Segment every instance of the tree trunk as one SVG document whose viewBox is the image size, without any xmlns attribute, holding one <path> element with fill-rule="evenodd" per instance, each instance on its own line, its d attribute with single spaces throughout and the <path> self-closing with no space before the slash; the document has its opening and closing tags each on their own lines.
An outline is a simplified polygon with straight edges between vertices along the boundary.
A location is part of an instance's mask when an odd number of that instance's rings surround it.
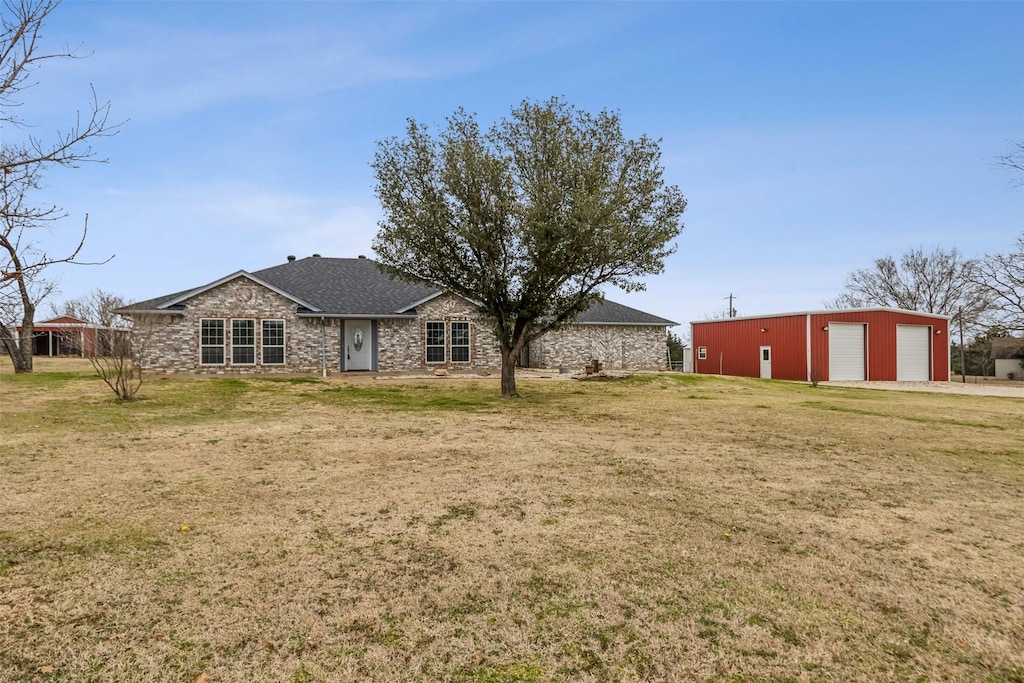
<svg viewBox="0 0 1024 683">
<path fill-rule="evenodd" d="M 3 327 L 2 337 L 3 345 L 11 360 L 15 373 L 33 373 L 34 331 L 34 306 L 31 306 L 31 314 L 23 316 L 21 331 L 16 331 L 12 328 Z M 15 334 L 18 338 L 15 344 Z"/>
<path fill-rule="evenodd" d="M 516 363 L 516 352 L 514 348 L 508 348 L 501 344 L 501 357 L 502 361 L 501 370 L 501 393 L 503 397 L 508 398 L 519 397 L 516 387 L 515 373 Z"/>
</svg>

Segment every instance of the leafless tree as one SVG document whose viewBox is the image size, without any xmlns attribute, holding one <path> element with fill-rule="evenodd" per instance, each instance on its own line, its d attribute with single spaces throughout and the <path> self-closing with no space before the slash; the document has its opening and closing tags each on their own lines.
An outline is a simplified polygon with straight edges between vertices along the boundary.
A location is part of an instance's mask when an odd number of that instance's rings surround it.
<svg viewBox="0 0 1024 683">
<path fill-rule="evenodd" d="M 54 317 L 67 316 L 90 322 L 106 328 L 114 327 L 120 322 L 120 317 L 115 310 L 128 305 L 128 301 L 119 295 L 98 288 L 83 296 L 66 300 L 59 304 L 50 304 L 50 315 Z"/>
<path fill-rule="evenodd" d="M 945 250 L 937 246 L 928 253 L 922 248 L 913 249 L 903 254 L 898 261 L 890 255 L 876 259 L 872 268 L 856 270 L 848 275 L 845 292 L 825 304 L 829 308 L 858 308 L 874 306 L 887 307 L 958 317 L 962 311 L 965 324 L 974 326 L 991 306 L 987 292 L 977 284 L 978 261 L 961 257 L 957 249 Z"/>
<path fill-rule="evenodd" d="M 64 335 L 68 346 L 82 348 L 83 354 L 99 377 L 116 395 L 122 401 L 133 401 L 143 382 L 142 371 L 142 360 L 146 351 L 148 338 L 145 334 L 138 333 L 125 322 L 119 319 L 114 327 L 98 331 L 94 344 L 83 343 L 78 332 L 69 332 Z"/>
<path fill-rule="evenodd" d="M 54 255 L 40 237 L 48 234 L 47 228 L 66 216 L 61 208 L 51 205 L 36 205 L 31 200 L 32 193 L 40 189 L 44 173 L 56 167 L 75 168 L 84 161 L 100 162 L 90 144 L 94 139 L 115 134 L 117 126 L 108 121 L 110 102 L 100 103 L 94 92 L 86 113 L 79 112 L 71 128 L 47 141 L 29 134 L 15 142 L 6 134 L 0 146 L 0 317 L 0 342 L 10 357 L 16 372 L 32 372 L 32 342 L 35 311 L 42 297 L 53 289 L 53 284 L 45 276 L 46 269 L 55 264 L 83 264 L 79 257 L 88 232 L 87 216 L 75 247 Z M 59 4 L 59 0 L 4 0 L 0 10 L 0 123 L 6 131 L 27 129 L 15 111 L 21 104 L 20 94 L 34 83 L 30 79 L 37 68 L 46 60 L 79 57 L 74 51 L 49 52 L 39 46 L 43 23 Z M 21 331 L 15 330 L 20 321 Z"/>
<path fill-rule="evenodd" d="M 84 296 L 66 300 L 59 305 L 50 304 L 50 317 L 67 316 L 92 323 L 100 327 L 96 332 L 96 353 L 101 356 L 114 354 L 117 350 L 117 337 L 129 335 L 130 329 L 129 322 L 119 315 L 116 311 L 130 303 L 120 296 L 98 288 Z"/>
<path fill-rule="evenodd" d="M 1010 150 L 1007 154 L 1003 155 L 998 158 L 998 163 L 1003 166 L 1009 169 L 1013 172 L 1013 179 L 1012 181 L 1015 186 L 1024 186 L 1024 142 L 1019 141 L 1011 144 Z"/>
<path fill-rule="evenodd" d="M 974 280 L 977 286 L 985 292 L 991 303 L 990 317 L 993 324 L 1006 330 L 1024 331 L 1024 231 L 1018 237 L 1013 248 L 1006 253 L 988 254 L 978 260 L 974 273 Z"/>
</svg>

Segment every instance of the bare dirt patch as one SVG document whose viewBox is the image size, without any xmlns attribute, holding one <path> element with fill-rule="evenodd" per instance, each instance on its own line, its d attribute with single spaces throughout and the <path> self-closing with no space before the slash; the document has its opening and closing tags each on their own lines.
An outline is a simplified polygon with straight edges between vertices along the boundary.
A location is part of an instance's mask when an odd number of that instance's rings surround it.
<svg viewBox="0 0 1024 683">
<path fill-rule="evenodd" d="M 607 383 L 526 381 L 522 400 L 500 400 L 494 380 L 381 382 L 315 378 L 154 380 L 143 386 L 141 401 L 119 405 L 89 373 L 30 377 L 2 376 L 0 476 L 0 680 L 239 681 L 938 680 L 1020 680 L 1024 673 L 1024 519 L 1024 428 L 1015 399 L 868 390 L 710 377 L 648 376 Z"/>
</svg>

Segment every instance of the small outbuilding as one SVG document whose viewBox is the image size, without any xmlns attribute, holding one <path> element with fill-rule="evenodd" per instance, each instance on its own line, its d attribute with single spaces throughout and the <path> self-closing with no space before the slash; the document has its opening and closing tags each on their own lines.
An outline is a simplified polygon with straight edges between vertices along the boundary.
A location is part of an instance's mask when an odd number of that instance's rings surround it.
<svg viewBox="0 0 1024 683">
<path fill-rule="evenodd" d="M 1024 338 L 1008 337 L 992 339 L 991 356 L 994 362 L 994 374 L 997 379 L 1010 380 L 1024 378 Z"/>
<path fill-rule="evenodd" d="M 33 356 L 75 356 L 90 357 L 108 355 L 115 347 L 115 342 L 121 340 L 128 342 L 128 330 L 104 327 L 70 316 L 61 316 L 38 322 L 33 325 Z M 17 326 L 16 330 L 20 333 L 22 326 Z"/>
<path fill-rule="evenodd" d="M 949 316 L 886 308 L 863 308 L 792 313 L 691 322 L 691 337 L 694 350 L 694 372 L 798 381 L 949 381 Z"/>
<path fill-rule="evenodd" d="M 86 356 L 95 354 L 98 327 L 86 321 L 68 316 L 61 316 L 35 323 L 33 327 L 33 356 Z M 17 332 L 22 329 L 18 325 Z"/>
</svg>

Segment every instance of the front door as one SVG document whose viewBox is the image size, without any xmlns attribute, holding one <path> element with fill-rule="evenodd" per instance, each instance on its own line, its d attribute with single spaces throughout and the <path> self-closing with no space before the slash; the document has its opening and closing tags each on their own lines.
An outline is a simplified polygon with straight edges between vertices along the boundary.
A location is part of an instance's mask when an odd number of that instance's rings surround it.
<svg viewBox="0 0 1024 683">
<path fill-rule="evenodd" d="M 343 368 L 348 371 L 359 370 L 370 370 L 372 366 L 373 351 L 372 346 L 372 323 L 368 320 L 346 320 L 344 327 L 344 361 Z"/>
<path fill-rule="evenodd" d="M 771 346 L 760 346 L 760 378 L 765 379 L 771 379 Z"/>
</svg>

